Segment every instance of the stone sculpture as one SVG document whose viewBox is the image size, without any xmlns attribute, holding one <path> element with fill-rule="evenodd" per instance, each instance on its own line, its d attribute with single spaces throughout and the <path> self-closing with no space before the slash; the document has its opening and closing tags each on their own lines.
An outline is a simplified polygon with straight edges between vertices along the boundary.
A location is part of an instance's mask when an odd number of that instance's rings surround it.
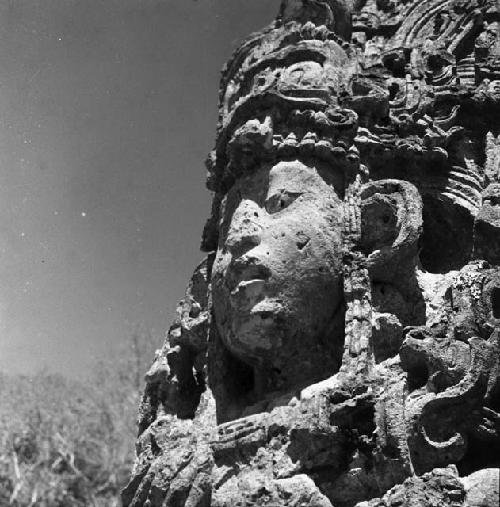
<svg viewBox="0 0 500 507">
<path fill-rule="evenodd" d="M 213 208 L 202 238 L 207 259 L 196 269 L 164 346 L 150 369 L 140 414 L 137 460 L 130 483 L 123 492 L 124 506 L 273 506 L 344 507 L 421 506 L 490 507 L 498 505 L 500 442 L 500 3 L 496 0 L 284 0 L 276 21 L 241 44 L 223 71 L 216 145 L 208 160 L 208 187 L 213 193 Z"/>
</svg>

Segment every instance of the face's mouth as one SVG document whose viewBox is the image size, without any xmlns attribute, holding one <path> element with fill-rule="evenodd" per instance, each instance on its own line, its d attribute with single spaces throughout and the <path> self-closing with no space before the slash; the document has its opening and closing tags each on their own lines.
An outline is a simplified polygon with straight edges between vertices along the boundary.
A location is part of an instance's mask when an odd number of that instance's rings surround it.
<svg viewBox="0 0 500 507">
<path fill-rule="evenodd" d="M 238 258 L 231 262 L 226 273 L 226 284 L 233 296 L 241 292 L 249 293 L 262 290 L 271 276 L 271 272 L 269 268 L 258 262 L 254 259 L 251 260 L 242 258 Z"/>
<path fill-rule="evenodd" d="M 261 292 L 264 288 L 265 284 L 265 280 L 259 279 L 252 279 L 250 280 L 246 280 L 239 282 L 235 288 L 231 291 L 231 295 L 234 296 L 238 295 L 239 293 L 243 291 L 248 294 L 250 293 Z"/>
</svg>

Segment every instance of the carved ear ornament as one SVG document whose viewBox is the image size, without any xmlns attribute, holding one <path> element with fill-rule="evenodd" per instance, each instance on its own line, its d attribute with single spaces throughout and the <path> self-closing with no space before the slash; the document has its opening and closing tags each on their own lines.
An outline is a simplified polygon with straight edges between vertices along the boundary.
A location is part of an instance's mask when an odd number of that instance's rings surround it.
<svg viewBox="0 0 500 507">
<path fill-rule="evenodd" d="M 389 279 L 396 274 L 395 266 L 409 263 L 414 268 L 418 251 L 417 244 L 423 228 L 422 211 L 422 200 L 419 192 L 415 186 L 405 181 L 388 179 L 370 182 L 362 186 L 359 193 L 360 200 L 361 232 L 358 247 L 367 257 L 370 274 L 379 280 Z"/>
</svg>

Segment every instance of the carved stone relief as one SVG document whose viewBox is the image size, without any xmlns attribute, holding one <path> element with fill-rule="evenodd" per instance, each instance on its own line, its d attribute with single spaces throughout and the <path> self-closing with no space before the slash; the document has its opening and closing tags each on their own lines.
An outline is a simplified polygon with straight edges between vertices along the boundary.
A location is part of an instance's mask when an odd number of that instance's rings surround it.
<svg viewBox="0 0 500 507">
<path fill-rule="evenodd" d="M 124 506 L 302 506 L 347 507 L 420 506 L 490 507 L 498 505 L 500 450 L 500 3 L 490 0 L 283 0 L 277 20 L 242 44 L 223 70 L 216 144 L 207 161 L 207 187 L 213 194 L 212 213 L 204 230 L 202 245 L 208 259 L 196 269 L 166 340 L 149 372 L 140 415 L 136 466 L 123 495 Z"/>
</svg>

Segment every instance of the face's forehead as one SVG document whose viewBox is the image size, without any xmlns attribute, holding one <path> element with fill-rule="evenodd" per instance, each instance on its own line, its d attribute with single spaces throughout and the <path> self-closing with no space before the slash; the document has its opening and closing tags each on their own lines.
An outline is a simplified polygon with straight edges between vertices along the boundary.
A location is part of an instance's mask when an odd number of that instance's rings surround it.
<svg viewBox="0 0 500 507">
<path fill-rule="evenodd" d="M 234 204 L 241 199 L 251 199 L 257 202 L 262 202 L 268 197 L 282 191 L 295 194 L 310 194 L 326 192 L 341 195 L 343 188 L 343 177 L 342 172 L 331 167 L 324 167 L 319 162 L 307 164 L 299 160 L 290 160 L 267 165 L 241 177 L 236 181 L 226 196 L 225 202 Z"/>
<path fill-rule="evenodd" d="M 316 168 L 308 166 L 299 161 L 291 161 L 287 162 L 283 161 L 274 166 L 270 171 L 269 176 L 269 192 L 271 195 L 274 191 L 285 190 L 292 193 L 299 193 L 312 192 L 317 189 L 325 187 L 326 183 L 318 173 Z"/>
</svg>

